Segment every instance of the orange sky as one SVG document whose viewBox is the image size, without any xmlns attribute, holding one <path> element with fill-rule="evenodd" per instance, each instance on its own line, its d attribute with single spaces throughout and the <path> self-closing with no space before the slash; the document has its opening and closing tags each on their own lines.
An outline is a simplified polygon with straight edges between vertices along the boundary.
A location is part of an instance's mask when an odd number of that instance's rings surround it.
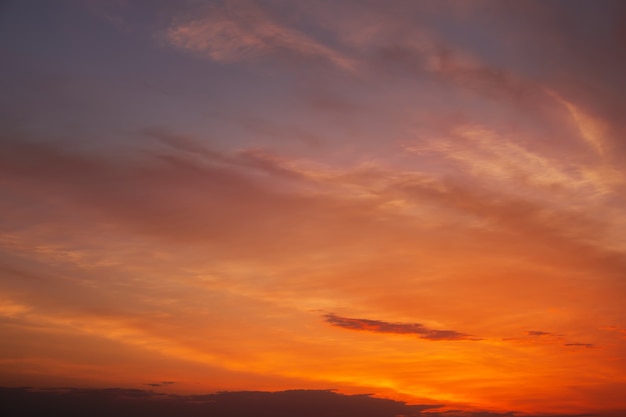
<svg viewBox="0 0 626 417">
<path fill-rule="evenodd" d="M 626 410 L 626 200 L 626 99 L 626 9 L 621 1 L 282 1 L 61 1 L 35 8 L 31 2 L 7 1 L 0 15 L 1 90 L 0 171 L 0 386 L 148 387 L 169 392 L 209 392 L 223 390 L 335 389 L 347 393 L 373 393 L 418 404 L 448 404 L 451 409 L 530 413 L 608 413 Z"/>
</svg>

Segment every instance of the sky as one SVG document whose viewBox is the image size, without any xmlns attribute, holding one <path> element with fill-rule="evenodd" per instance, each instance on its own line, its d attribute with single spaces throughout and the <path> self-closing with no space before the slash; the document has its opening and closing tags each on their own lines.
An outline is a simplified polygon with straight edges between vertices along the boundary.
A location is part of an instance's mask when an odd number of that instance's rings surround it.
<svg viewBox="0 0 626 417">
<path fill-rule="evenodd" d="M 7 0 L 0 2 L 0 370 L 0 387 L 151 390 L 176 396 L 227 391 L 333 390 L 342 395 L 366 394 L 409 404 L 437 404 L 423 415 L 489 412 L 504 415 L 624 415 L 626 404 L 626 6 L 621 0 L 206 0 Z"/>
</svg>

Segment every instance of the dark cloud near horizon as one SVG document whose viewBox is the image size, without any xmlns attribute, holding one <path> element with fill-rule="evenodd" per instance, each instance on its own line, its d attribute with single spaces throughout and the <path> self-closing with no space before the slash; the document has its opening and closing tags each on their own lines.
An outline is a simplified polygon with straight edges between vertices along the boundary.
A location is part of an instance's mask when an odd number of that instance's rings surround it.
<svg viewBox="0 0 626 417">
<path fill-rule="evenodd" d="M 111 389 L 78 389 L 74 388 L 42 390 L 23 388 L 0 388 L 0 409 L 5 415 L 15 417 L 38 415 L 73 417 L 84 416 L 153 417 L 175 416 L 179 417 L 222 416 L 234 417 L 255 415 L 260 416 L 284 417 L 297 415 L 305 417 L 342 417 L 346 415 L 369 417 L 392 417 L 397 415 L 420 416 L 422 410 L 439 408 L 439 405 L 408 405 L 402 402 L 387 399 L 375 398 L 368 395 L 342 395 L 329 390 L 293 390 L 278 392 L 222 392 L 205 395 L 166 395 L 144 390 L 115 388 Z"/>
<path fill-rule="evenodd" d="M 0 387 L 0 414 L 12 417 L 27 417 L 38 415 L 72 417 L 110 417 L 171 417 L 235 417 L 254 416 L 291 417 L 297 415 L 303 417 L 343 417 L 347 415 L 358 417 L 393 417 L 397 416 L 412 417 L 428 416 L 435 417 L 497 417 L 516 416 L 514 412 L 497 413 L 482 411 L 468 412 L 456 410 L 438 411 L 443 405 L 410 405 L 396 400 L 377 398 L 367 395 L 346 395 L 327 390 L 292 390 L 276 392 L 247 391 L 235 392 L 221 392 L 204 395 L 168 395 L 145 390 L 117 388 L 99 389 L 60 388 L 46 389 Z M 619 414 L 592 415 L 586 414 L 568 414 L 557 417 L 616 416 Z M 545 417 L 540 415 L 527 415 L 527 417 Z"/>
<path fill-rule="evenodd" d="M 439 341 L 446 340 L 450 341 L 465 340 L 480 340 L 472 336 L 452 330 L 446 330 L 430 329 L 419 323 L 397 323 L 366 319 L 341 317 L 334 314 L 325 314 L 324 318 L 326 322 L 333 326 L 353 330 L 367 331 L 377 333 L 404 334 L 409 334 L 416 335 L 420 338 L 435 341 Z"/>
</svg>

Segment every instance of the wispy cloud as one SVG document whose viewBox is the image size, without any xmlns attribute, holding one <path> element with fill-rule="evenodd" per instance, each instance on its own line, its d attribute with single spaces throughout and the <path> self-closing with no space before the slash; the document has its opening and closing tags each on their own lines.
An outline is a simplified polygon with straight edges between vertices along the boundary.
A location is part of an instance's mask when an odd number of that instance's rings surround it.
<svg viewBox="0 0 626 417">
<path fill-rule="evenodd" d="M 552 195 L 556 192 L 565 192 L 576 198 L 596 198 L 605 197 L 624 181 L 618 170 L 596 163 L 569 162 L 547 153 L 540 153 L 522 145 L 506 135 L 475 125 L 473 126 L 460 126 L 453 131 L 449 138 L 441 137 L 420 140 L 416 145 L 407 144 L 404 149 L 418 155 L 439 154 L 467 167 L 472 174 L 484 181 L 492 181 L 506 183 L 516 183 L 521 187 L 509 192 L 528 190 Z"/>
<path fill-rule="evenodd" d="M 549 91 L 549 94 L 562 105 L 566 108 L 581 136 L 586 143 L 598 154 L 602 156 L 606 155 L 607 149 L 607 144 L 606 137 L 607 127 L 602 121 L 587 114 L 571 102 L 566 100 L 555 92 Z"/>
<path fill-rule="evenodd" d="M 353 71 L 357 65 L 353 60 L 332 47 L 327 46 L 301 31 L 280 23 L 258 5 L 251 2 L 228 0 L 221 7 L 216 5 L 200 10 L 200 15 L 174 23 L 167 32 L 167 36 L 171 43 L 179 47 L 191 50 L 206 55 L 214 60 L 225 62 L 253 59 L 266 55 L 296 54 L 301 57 L 317 58 L 328 62 L 344 70 Z"/>
<path fill-rule="evenodd" d="M 282 158 L 268 151 L 259 148 L 251 149 L 238 149 L 231 153 L 225 152 L 221 152 L 210 149 L 197 140 L 185 135 L 175 134 L 157 129 L 145 129 L 143 133 L 175 149 L 190 154 L 194 154 L 200 156 L 209 162 L 216 164 L 220 164 L 225 167 L 229 166 L 235 169 L 249 169 L 253 171 L 262 172 L 277 178 L 292 179 L 305 179 L 304 175 L 295 168 L 286 158 Z"/>
</svg>

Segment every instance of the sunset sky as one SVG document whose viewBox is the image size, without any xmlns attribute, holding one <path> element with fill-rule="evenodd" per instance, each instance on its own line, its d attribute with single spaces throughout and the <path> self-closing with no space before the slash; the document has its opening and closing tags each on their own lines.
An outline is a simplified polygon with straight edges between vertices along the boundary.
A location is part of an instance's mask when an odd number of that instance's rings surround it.
<svg viewBox="0 0 626 417">
<path fill-rule="evenodd" d="M 619 0 L 10 0 L 0 2 L 0 387 L 139 388 L 178 395 L 249 390 L 327 389 L 445 407 L 434 410 L 490 411 L 496 413 L 626 415 L 626 399 L 626 2 Z"/>
</svg>

